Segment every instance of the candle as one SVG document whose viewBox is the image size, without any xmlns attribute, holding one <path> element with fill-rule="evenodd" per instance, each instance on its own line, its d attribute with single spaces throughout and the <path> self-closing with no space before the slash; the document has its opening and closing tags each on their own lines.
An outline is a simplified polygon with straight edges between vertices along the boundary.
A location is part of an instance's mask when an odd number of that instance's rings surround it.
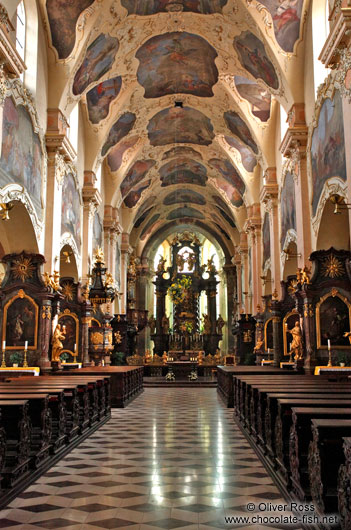
<svg viewBox="0 0 351 530">
<path fill-rule="evenodd" d="M 25 341 L 25 350 L 29 349 L 28 348 L 28 341 Z"/>
<path fill-rule="evenodd" d="M 5 339 L 2 343 L 2 349 L 5 350 L 6 348 L 6 343 Z"/>
<path fill-rule="evenodd" d="M 74 352 L 76 352 L 77 348 L 76 342 L 74 345 Z"/>
<path fill-rule="evenodd" d="M 291 352 L 292 347 L 292 343 L 291 342 L 289 346 L 290 350 Z"/>
<path fill-rule="evenodd" d="M 331 347 L 330 340 L 331 339 L 328 339 L 328 349 L 329 351 Z"/>
</svg>

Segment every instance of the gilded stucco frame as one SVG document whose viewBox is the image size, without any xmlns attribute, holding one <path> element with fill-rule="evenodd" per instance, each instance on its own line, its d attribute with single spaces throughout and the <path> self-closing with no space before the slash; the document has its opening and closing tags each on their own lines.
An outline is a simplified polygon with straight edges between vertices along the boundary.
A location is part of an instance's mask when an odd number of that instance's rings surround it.
<svg viewBox="0 0 351 530">
<path fill-rule="evenodd" d="M 76 324 L 76 331 L 75 342 L 77 350 L 76 352 L 72 352 L 71 350 L 67 349 L 63 349 L 61 353 L 65 353 L 65 352 L 70 354 L 73 356 L 77 356 L 78 354 L 79 340 L 79 320 L 76 314 L 71 312 L 70 311 L 69 309 L 65 309 L 58 317 L 58 323 L 62 317 L 72 317 Z"/>
<path fill-rule="evenodd" d="M 267 329 L 269 323 L 272 322 L 273 325 L 273 317 L 272 317 L 267 320 L 266 321 L 264 325 L 264 341 L 265 349 L 267 352 L 268 348 L 268 344 Z"/>
<path fill-rule="evenodd" d="M 321 344 L 321 338 L 320 315 L 320 307 L 325 300 L 331 297 L 333 298 L 337 297 L 344 303 L 345 303 L 348 309 L 349 319 L 349 327 L 351 330 L 351 304 L 347 298 L 337 291 L 338 290 L 334 288 L 322 297 L 320 299 L 316 305 L 315 317 L 316 323 L 316 329 L 317 349 L 327 349 L 327 346 Z M 345 345 L 332 345 L 332 349 L 346 349 L 351 350 L 351 343 L 349 346 Z"/>
<path fill-rule="evenodd" d="M 36 350 L 38 341 L 38 323 L 39 307 L 35 300 L 25 293 L 23 289 L 20 289 L 12 298 L 8 300 L 4 307 L 3 315 L 2 332 L 2 341 L 6 341 L 6 335 L 7 317 L 8 309 L 16 299 L 23 299 L 25 298 L 30 301 L 35 310 L 35 319 L 34 342 L 34 346 L 28 346 L 28 350 Z M 6 350 L 24 350 L 26 346 L 10 346 L 6 345 Z"/>
</svg>

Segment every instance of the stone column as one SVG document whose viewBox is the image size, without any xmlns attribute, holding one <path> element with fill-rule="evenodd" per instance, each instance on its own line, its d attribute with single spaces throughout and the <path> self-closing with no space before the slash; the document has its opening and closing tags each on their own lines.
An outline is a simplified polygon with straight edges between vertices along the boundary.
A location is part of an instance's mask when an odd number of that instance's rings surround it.
<svg viewBox="0 0 351 530">
<path fill-rule="evenodd" d="M 233 315 L 235 319 L 239 319 L 240 315 L 240 311 L 243 306 L 242 286 L 241 279 L 242 264 L 241 257 L 240 253 L 237 253 L 234 257 L 232 261 L 234 262 L 236 269 L 236 307 L 234 307 L 234 312 L 235 314 Z"/>
<path fill-rule="evenodd" d="M 40 352 L 40 358 L 38 363 L 43 373 L 50 372 L 51 370 L 51 361 L 49 358 L 50 342 L 52 334 L 52 299 L 53 297 L 48 294 L 41 297 L 39 315 L 39 331 L 38 335 L 39 341 L 38 348 Z"/>
<path fill-rule="evenodd" d="M 129 244 L 129 234 L 123 232 L 122 236 L 121 251 L 121 285 L 120 289 L 121 293 L 120 304 L 120 314 L 126 314 L 127 292 L 127 272 L 128 268 L 129 256 L 132 252 L 132 248 Z"/>
<path fill-rule="evenodd" d="M 93 239 L 93 224 L 94 216 L 98 207 L 101 202 L 101 196 L 98 190 L 95 186 L 96 182 L 96 174 L 92 171 L 84 171 L 84 185 L 82 189 L 82 196 L 84 205 L 83 210 L 83 221 L 82 254 L 82 274 L 83 282 L 88 281 L 89 267 L 89 263 L 92 263 L 92 257 L 93 253 L 96 249 L 92 249 Z"/>
<path fill-rule="evenodd" d="M 234 338 L 231 332 L 232 327 L 233 323 L 234 301 L 234 297 L 236 294 L 236 283 L 237 279 L 236 274 L 236 267 L 230 264 L 226 264 L 223 268 L 226 275 L 227 293 L 227 320 L 226 325 L 228 340 L 228 351 L 233 351 L 234 347 Z"/>
<path fill-rule="evenodd" d="M 246 232 L 240 232 L 240 245 L 238 251 L 241 257 L 241 267 L 243 271 L 244 277 L 244 283 L 242 293 L 242 300 L 246 314 L 250 313 L 250 307 L 248 293 L 249 295 L 249 277 L 248 254 L 248 240 Z M 241 284 L 241 278 L 240 281 Z"/>
<path fill-rule="evenodd" d="M 253 313 L 253 308 L 256 308 L 261 301 L 262 295 L 262 283 L 260 279 L 262 266 L 261 261 L 261 219 L 260 204 L 256 203 L 248 206 L 248 217 L 245 224 L 245 230 L 248 235 L 249 242 L 252 249 L 251 260 L 251 273 L 252 285 L 248 287 L 252 295 L 250 312 Z"/>
<path fill-rule="evenodd" d="M 90 366 L 89 349 L 89 328 L 91 324 L 92 312 L 92 308 L 90 303 L 87 299 L 82 306 L 82 314 L 81 319 L 82 327 L 81 325 L 82 331 L 81 341 L 82 347 L 82 359 L 83 367 Z"/>
<path fill-rule="evenodd" d="M 309 200 L 308 178 L 307 171 L 306 148 L 308 137 L 308 130 L 305 121 L 304 103 L 297 103 L 293 105 L 288 114 L 289 127 L 280 146 L 280 150 L 283 156 L 290 159 L 290 170 L 293 174 L 295 185 L 295 203 L 298 259 L 297 257 L 298 267 L 302 268 L 308 265 L 310 255 L 312 250 L 311 237 L 311 216 Z"/>
</svg>

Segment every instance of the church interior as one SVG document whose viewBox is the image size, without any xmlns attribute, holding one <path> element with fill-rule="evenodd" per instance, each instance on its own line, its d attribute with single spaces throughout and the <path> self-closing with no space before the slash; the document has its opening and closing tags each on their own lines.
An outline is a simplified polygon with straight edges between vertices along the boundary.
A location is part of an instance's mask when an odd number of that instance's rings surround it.
<svg viewBox="0 0 351 530">
<path fill-rule="evenodd" d="M 143 530 L 180 529 L 239 529 L 351 530 L 351 52 L 351 8 L 348 0 L 1 0 L 0 11 L 0 528 L 90 530 L 122 528 Z"/>
</svg>

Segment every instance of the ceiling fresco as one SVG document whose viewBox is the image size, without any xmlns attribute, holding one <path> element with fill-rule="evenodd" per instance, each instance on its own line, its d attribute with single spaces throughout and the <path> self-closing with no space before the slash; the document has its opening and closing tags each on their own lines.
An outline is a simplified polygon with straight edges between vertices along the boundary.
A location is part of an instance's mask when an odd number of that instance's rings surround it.
<svg viewBox="0 0 351 530">
<path fill-rule="evenodd" d="M 200 160 L 202 160 L 202 155 L 194 149 L 190 147 L 180 146 L 179 147 L 175 147 L 165 152 L 161 160 L 165 160 L 178 157 L 187 157 L 194 158 Z"/>
<path fill-rule="evenodd" d="M 221 215 L 229 224 L 232 228 L 235 228 L 235 223 L 229 215 L 219 207 L 217 207 L 218 210 Z"/>
<path fill-rule="evenodd" d="M 250 149 L 244 145 L 235 137 L 225 136 L 226 143 L 232 147 L 238 150 L 240 154 L 243 166 L 248 172 L 252 172 L 257 164 L 257 159 L 252 153 Z"/>
<path fill-rule="evenodd" d="M 138 136 L 133 136 L 124 139 L 121 141 L 114 147 L 109 151 L 107 158 L 107 162 L 111 171 L 113 172 L 118 170 L 121 165 L 123 160 L 123 156 L 126 151 L 131 148 L 136 144 L 138 140 Z"/>
<path fill-rule="evenodd" d="M 193 13 L 206 14 L 221 13 L 223 7 L 227 4 L 228 0 L 151 0 L 121 0 L 121 5 L 127 9 L 129 15 L 135 14 L 138 15 L 153 15 L 161 12 L 174 11 L 195 12 Z"/>
<path fill-rule="evenodd" d="M 178 219 L 191 218 L 204 220 L 205 218 L 203 214 L 197 210 L 193 208 L 185 206 L 186 207 L 181 207 L 174 210 L 168 214 L 167 219 L 168 220 L 174 220 Z"/>
<path fill-rule="evenodd" d="M 227 240 L 230 240 L 231 239 L 227 232 L 223 229 L 221 225 L 217 223 L 215 223 L 215 224 L 217 228 Z"/>
<path fill-rule="evenodd" d="M 212 86 L 218 82 L 218 71 L 214 61 L 218 54 L 214 48 L 202 37 L 185 32 L 175 32 L 151 37 L 135 54 L 140 63 L 137 73 L 138 82 L 145 88 L 144 98 L 156 98 L 171 94 L 182 93 L 191 94 L 201 97 L 213 97 Z"/>
<path fill-rule="evenodd" d="M 217 178 L 216 183 L 219 189 L 224 192 L 230 202 L 234 207 L 238 208 L 242 206 L 244 202 L 242 197 L 239 191 L 232 185 L 227 181 L 222 178 Z"/>
<path fill-rule="evenodd" d="M 142 240 L 145 239 L 148 234 L 152 232 L 151 231 L 155 229 L 157 225 L 157 223 L 160 217 L 160 214 L 154 214 L 147 223 L 143 229 L 140 235 L 140 239 Z"/>
<path fill-rule="evenodd" d="M 270 59 L 268 57 L 264 45 L 261 40 L 248 30 L 235 37 L 233 44 L 242 65 L 251 75 L 257 79 L 261 79 L 270 87 L 274 89 L 279 89 L 279 81 L 274 67 Z"/>
<path fill-rule="evenodd" d="M 132 189 L 135 186 L 141 182 L 144 178 L 149 170 L 154 166 L 156 162 L 150 159 L 148 160 L 139 160 L 132 165 L 123 181 L 122 182 L 120 188 L 122 198 L 126 197 Z"/>
<path fill-rule="evenodd" d="M 73 2 L 70 0 L 46 0 L 46 7 L 51 34 L 52 43 L 56 50 L 60 59 L 64 59 L 68 57 L 72 51 L 74 47 L 76 39 L 76 24 L 80 14 L 95 1 L 93 0 L 77 0 Z"/>
<path fill-rule="evenodd" d="M 117 52 L 119 48 L 119 43 L 118 39 L 107 34 L 101 33 L 88 47 L 86 51 L 85 56 L 81 65 L 75 75 L 72 90 L 74 95 L 81 94 L 90 84 L 99 80 L 105 73 L 109 71 L 114 61 Z"/>
<path fill-rule="evenodd" d="M 234 167 L 229 160 L 215 158 L 209 160 L 209 164 L 213 169 L 217 170 L 224 179 L 230 184 L 236 188 L 240 195 L 243 195 L 245 192 L 245 184 L 240 176 Z"/>
<path fill-rule="evenodd" d="M 141 206 L 140 206 L 138 210 L 135 218 L 137 219 L 147 210 L 152 206 L 154 206 L 156 202 L 156 196 L 152 195 L 152 196 L 147 197 Z"/>
<path fill-rule="evenodd" d="M 303 0 L 260 0 L 260 3 L 264 5 L 272 16 L 273 23 L 276 40 L 282 49 L 287 52 L 293 52 L 295 42 L 298 40 L 300 32 L 301 12 L 302 12 Z"/>
<path fill-rule="evenodd" d="M 138 217 L 134 224 L 134 228 L 139 228 L 144 221 L 145 221 L 149 214 L 153 209 L 153 207 L 152 207 L 147 210 L 141 215 Z"/>
<path fill-rule="evenodd" d="M 108 115 L 111 102 L 118 96 L 122 86 L 122 78 L 118 76 L 100 83 L 87 92 L 86 96 L 89 120 L 94 124 L 98 124 L 102 120 Z"/>
<path fill-rule="evenodd" d="M 162 187 L 177 184 L 193 184 L 205 187 L 207 179 L 207 170 L 201 163 L 191 159 L 185 158 L 178 158 L 167 163 L 160 168 L 159 172 L 162 184 Z"/>
<path fill-rule="evenodd" d="M 102 148 L 101 153 L 102 156 L 105 156 L 109 149 L 116 144 L 131 131 L 134 126 L 136 119 L 136 115 L 130 112 L 126 112 L 117 120 L 111 128 L 107 139 Z"/>
<path fill-rule="evenodd" d="M 248 101 L 251 105 L 251 111 L 253 115 L 257 117 L 263 122 L 269 121 L 270 116 L 271 96 L 268 90 L 256 82 L 242 76 L 234 76 L 235 86 L 240 96 Z"/>
<path fill-rule="evenodd" d="M 164 200 L 163 199 L 163 204 L 167 206 L 176 204 L 181 203 L 190 203 L 204 206 L 206 204 L 206 200 L 204 196 L 192 190 L 181 189 L 172 192 L 166 196 Z"/>
<path fill-rule="evenodd" d="M 150 186 L 151 182 L 150 178 L 149 180 L 144 183 L 138 188 L 129 192 L 129 193 L 124 200 L 124 204 L 127 208 L 131 208 L 135 207 L 137 203 L 138 203 L 143 192 L 144 191 Z"/>
<path fill-rule="evenodd" d="M 209 118 L 199 111 L 189 107 L 172 107 L 158 112 L 149 122 L 147 127 L 149 139 L 152 146 L 161 146 L 174 143 L 188 143 L 209 146 L 214 138 L 213 127 Z"/>
<path fill-rule="evenodd" d="M 250 131 L 248 127 L 244 121 L 236 112 L 232 111 L 224 112 L 224 118 L 227 125 L 231 132 L 239 138 L 243 142 L 250 147 L 255 154 L 258 154 L 258 149 L 257 145 L 253 139 Z"/>
</svg>

